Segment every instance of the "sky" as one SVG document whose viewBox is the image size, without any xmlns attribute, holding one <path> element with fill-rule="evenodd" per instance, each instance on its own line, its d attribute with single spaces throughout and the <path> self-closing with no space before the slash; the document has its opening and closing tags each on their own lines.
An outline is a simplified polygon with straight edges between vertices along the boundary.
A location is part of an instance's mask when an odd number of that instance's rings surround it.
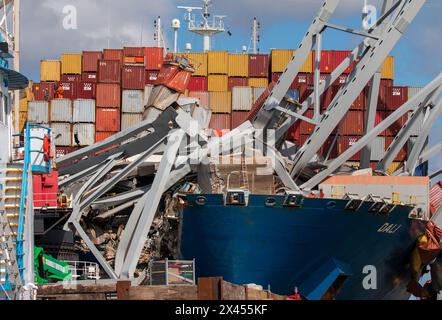
<svg viewBox="0 0 442 320">
<path fill-rule="evenodd" d="M 179 49 L 184 50 L 186 43 L 191 43 L 194 51 L 201 51 L 202 41 L 200 37 L 186 31 L 185 11 L 175 8 L 179 6 L 202 6 L 202 0 L 38 0 L 22 0 L 21 17 L 21 71 L 34 81 L 39 81 L 39 62 L 43 59 L 59 59 L 62 52 L 76 53 L 85 50 L 100 50 L 107 47 L 140 46 L 154 46 L 154 20 L 161 15 L 167 47 L 172 48 L 173 37 L 170 25 L 173 18 L 180 18 L 182 27 L 179 32 Z M 225 21 L 226 29 L 230 31 L 231 37 L 226 33 L 215 36 L 212 43 L 213 49 L 241 52 L 243 45 L 250 47 L 251 29 L 253 17 L 257 17 L 261 24 L 260 52 L 267 53 L 272 48 L 293 48 L 297 47 L 323 1 L 318 0 L 213 0 L 212 14 L 226 15 Z M 395 85 L 424 86 L 442 71 L 442 42 L 440 36 L 442 25 L 440 14 L 442 7 L 442 0 L 427 0 L 424 7 L 410 26 L 392 53 L 395 57 Z M 360 29 L 363 0 L 342 0 L 331 22 Z M 324 38 L 324 49 L 352 49 L 361 38 L 335 31 L 326 31 Z M 442 140 L 442 120 L 438 120 L 430 135 L 430 145 Z M 432 160 L 431 169 L 442 167 L 442 155 Z M 368 3 L 380 7 L 381 0 L 367 0 Z M 72 16 L 72 9 L 75 9 L 76 21 L 67 19 Z M 65 28 L 73 25 L 65 22 L 76 22 L 75 28 Z"/>
</svg>

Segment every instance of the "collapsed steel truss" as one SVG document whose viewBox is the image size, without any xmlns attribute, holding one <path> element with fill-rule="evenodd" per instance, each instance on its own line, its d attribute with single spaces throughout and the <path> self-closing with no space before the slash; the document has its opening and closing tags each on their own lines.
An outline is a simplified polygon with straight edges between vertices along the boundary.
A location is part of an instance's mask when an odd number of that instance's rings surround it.
<svg viewBox="0 0 442 320">
<path fill-rule="evenodd" d="M 65 227 L 75 230 L 85 242 L 110 278 L 133 278 L 137 263 L 163 193 L 187 175 L 201 163 L 207 163 L 210 156 L 240 150 L 248 138 L 260 142 L 262 152 L 273 159 L 273 169 L 287 189 L 300 193 L 311 190 L 345 163 L 352 156 L 362 149 L 361 167 L 365 169 L 369 165 L 371 153 L 370 145 L 376 136 L 409 111 L 413 113 L 379 163 L 378 169 L 385 171 L 410 136 L 413 128 L 420 125 L 417 120 L 425 111 L 422 133 L 417 140 L 402 171 L 394 174 L 413 174 L 416 167 L 441 150 L 442 144 L 428 151 L 424 151 L 424 145 L 432 126 L 440 114 L 442 102 L 439 98 L 442 82 L 442 73 L 420 92 L 379 124 L 374 127 L 374 121 L 380 82 L 380 66 L 427 0 L 384 0 L 382 17 L 368 31 L 360 31 L 328 23 L 340 0 L 326 0 L 308 30 L 298 49 L 253 122 L 247 122 L 220 138 L 208 139 L 204 134 L 205 124 L 184 111 L 176 104 L 169 107 L 152 123 L 145 121 L 94 145 L 65 156 L 59 160 L 60 175 L 71 175 L 59 184 L 64 187 L 86 180 L 74 198 L 74 210 Z M 309 165 L 319 149 L 349 110 L 350 106 L 369 81 L 371 86 L 365 136 L 337 158 L 321 164 L 322 171 L 314 173 L 312 177 L 298 186 L 299 176 Z M 134 206 L 117 249 L 114 269 L 110 266 L 82 228 L 80 218 L 87 213 L 90 206 L 105 204 L 116 205 L 115 211 Z M 365 38 L 322 83 L 319 82 L 322 33 L 328 28 L 349 32 Z M 127 193 L 101 199 L 104 194 L 156 152 L 162 152 L 163 156 L 151 187 L 142 190 L 137 189 Z M 315 65 L 314 91 L 297 110 L 284 99 L 290 86 L 310 53 L 315 47 L 317 51 Z M 292 125 L 298 120 L 307 121 L 316 125 L 314 132 L 304 145 L 298 150 L 291 148 L 290 144 L 279 144 L 279 148 L 266 143 L 262 133 L 257 133 L 258 129 L 273 129 L 275 140 L 280 141 Z M 355 68 L 326 111 L 320 115 L 320 96 L 354 61 L 358 61 Z M 116 164 L 134 156 L 138 156 L 106 181 L 102 179 L 113 170 Z M 302 115 L 312 104 L 315 110 L 313 120 Z M 183 145 L 183 141 L 197 138 L 198 142 Z M 287 170 L 287 163 L 292 163 L 291 170 Z M 187 153 L 182 155 L 181 149 L 186 149 Z"/>
</svg>

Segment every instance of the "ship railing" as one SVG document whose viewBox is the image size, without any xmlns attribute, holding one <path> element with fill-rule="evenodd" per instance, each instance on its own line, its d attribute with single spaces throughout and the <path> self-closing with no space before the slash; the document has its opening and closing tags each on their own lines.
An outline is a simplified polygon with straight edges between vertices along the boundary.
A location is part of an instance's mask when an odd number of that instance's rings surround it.
<svg viewBox="0 0 442 320">
<path fill-rule="evenodd" d="M 79 261 L 66 261 L 66 264 L 67 262 L 72 273 L 72 280 L 76 280 L 80 279 L 85 280 L 91 279 L 96 280 L 100 279 L 100 269 L 98 264 L 93 262 Z"/>
</svg>

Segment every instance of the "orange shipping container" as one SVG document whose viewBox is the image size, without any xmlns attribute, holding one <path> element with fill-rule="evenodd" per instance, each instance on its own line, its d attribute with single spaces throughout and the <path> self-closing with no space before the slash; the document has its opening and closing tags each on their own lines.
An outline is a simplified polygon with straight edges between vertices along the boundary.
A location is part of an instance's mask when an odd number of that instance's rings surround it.
<svg viewBox="0 0 442 320">
<path fill-rule="evenodd" d="M 229 62 L 228 53 L 227 51 L 209 51 L 208 54 L 208 74 L 222 74 L 227 75 L 229 70 L 228 66 Z"/>
<path fill-rule="evenodd" d="M 296 50 L 286 49 L 275 49 L 271 51 L 271 73 L 280 72 L 284 72 L 287 67 L 288 63 L 291 61 L 292 57 Z M 311 52 L 310 54 L 299 72 L 304 73 L 312 73 L 313 69 L 313 55 Z"/>
<path fill-rule="evenodd" d="M 98 83 L 96 91 L 96 107 L 119 108 L 121 105 L 121 88 L 119 84 Z M 99 131 L 104 131 L 102 130 L 96 130 Z"/>
<path fill-rule="evenodd" d="M 268 82 L 267 78 L 249 78 L 248 81 L 248 86 L 251 87 L 266 87 L 268 86 Z"/>
<path fill-rule="evenodd" d="M 82 70 L 82 54 L 63 54 L 61 55 L 62 67 L 62 74 L 81 74 Z"/>
<path fill-rule="evenodd" d="M 160 70 L 163 63 L 163 54 L 164 56 L 163 48 L 152 47 L 149 47 L 145 48 L 145 69 L 148 70 Z"/>
<path fill-rule="evenodd" d="M 96 131 L 105 132 L 115 132 L 120 131 L 120 109 L 112 108 L 96 108 Z"/>
<path fill-rule="evenodd" d="M 228 67 L 228 76 L 231 77 L 248 77 L 249 72 L 248 67 L 249 69 L 249 56 L 246 54 L 229 54 Z"/>
<path fill-rule="evenodd" d="M 179 56 L 185 57 L 189 60 L 190 64 L 192 64 L 195 71 L 192 76 L 207 76 L 208 72 L 208 57 L 207 53 L 180 53 Z"/>
<path fill-rule="evenodd" d="M 60 81 L 61 75 L 61 63 L 60 61 L 52 60 L 42 60 L 40 63 L 40 81 L 44 82 L 49 81 Z"/>
<path fill-rule="evenodd" d="M 121 65 L 123 62 L 123 50 L 121 49 L 104 49 L 103 52 L 103 60 L 115 60 L 120 61 Z"/>
<path fill-rule="evenodd" d="M 209 102 L 210 106 L 210 109 L 215 113 L 231 113 L 232 108 L 231 101 L 231 92 L 210 92 Z"/>
<path fill-rule="evenodd" d="M 95 142 L 99 142 L 108 138 L 117 133 L 118 132 L 96 132 L 95 135 Z"/>
<path fill-rule="evenodd" d="M 208 78 L 208 91 L 211 92 L 223 92 L 228 91 L 228 76 L 226 75 L 209 75 Z"/>
<path fill-rule="evenodd" d="M 382 66 L 381 71 L 381 78 L 384 79 L 394 80 L 394 57 L 392 56 L 388 56 L 385 60 Z"/>
</svg>

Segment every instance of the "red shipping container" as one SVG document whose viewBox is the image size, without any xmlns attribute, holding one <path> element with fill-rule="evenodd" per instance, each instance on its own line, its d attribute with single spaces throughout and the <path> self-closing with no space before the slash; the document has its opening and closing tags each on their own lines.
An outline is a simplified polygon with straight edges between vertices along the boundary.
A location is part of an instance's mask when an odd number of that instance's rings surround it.
<svg viewBox="0 0 442 320">
<path fill-rule="evenodd" d="M 64 82 L 76 82 L 81 81 L 81 75 L 68 75 L 65 74 L 61 75 L 61 81 Z"/>
<path fill-rule="evenodd" d="M 334 85 L 341 87 L 344 85 L 348 78 L 348 75 L 344 74 L 342 75 L 341 75 L 337 78 L 333 84 Z"/>
<path fill-rule="evenodd" d="M 83 51 L 82 60 L 82 72 L 97 72 L 98 70 L 98 61 L 103 59 L 103 53 L 100 51 Z"/>
<path fill-rule="evenodd" d="M 351 52 L 351 51 L 334 50 L 333 53 L 333 61 L 332 70 L 335 70 L 342 62 Z M 343 73 L 348 74 L 352 72 L 357 62 L 353 62 L 347 69 L 345 69 Z"/>
<path fill-rule="evenodd" d="M 251 77 L 264 78 L 268 78 L 269 70 L 269 56 L 265 54 L 250 54 L 249 57 L 249 62 L 248 67 L 249 71 L 248 76 Z"/>
<path fill-rule="evenodd" d="M 340 155 L 351 147 L 358 142 L 358 140 L 362 137 L 358 136 L 339 136 L 337 140 L 337 154 Z M 351 161 L 360 161 L 361 157 L 361 151 L 359 151 L 348 160 Z"/>
<path fill-rule="evenodd" d="M 123 61 L 123 50 L 121 49 L 104 49 L 103 52 L 103 59 L 101 60 L 116 60 L 120 62 L 122 65 Z"/>
<path fill-rule="evenodd" d="M 331 73 L 333 70 L 333 51 L 329 50 L 322 50 L 321 52 L 321 56 L 320 73 Z M 312 57 L 313 61 L 313 71 L 315 70 L 316 66 L 316 60 L 315 62 L 316 56 L 316 51 L 313 51 Z"/>
<path fill-rule="evenodd" d="M 386 110 L 392 110 L 392 111 L 396 110 L 401 106 L 408 101 L 408 87 L 404 87 L 395 86 L 391 87 L 387 87 L 385 90 L 385 104 Z"/>
<path fill-rule="evenodd" d="M 207 77 L 199 76 L 192 76 L 190 79 L 187 89 L 190 91 L 208 91 L 208 81 Z"/>
<path fill-rule="evenodd" d="M 247 120 L 249 113 L 249 111 L 233 111 L 231 115 L 231 128 L 234 129 L 236 128 Z"/>
<path fill-rule="evenodd" d="M 98 64 L 98 82 L 105 83 L 120 83 L 121 79 L 121 65 L 119 61 L 113 60 L 101 60 Z"/>
<path fill-rule="evenodd" d="M 38 208 L 47 207 L 57 207 L 58 199 L 58 171 L 54 171 L 49 174 L 39 175 L 33 175 L 33 193 L 34 207 Z"/>
<path fill-rule="evenodd" d="M 145 86 L 145 72 L 144 67 L 140 66 L 124 66 L 122 72 L 122 88 L 124 89 L 137 90 L 143 90 Z"/>
<path fill-rule="evenodd" d="M 352 104 L 350 108 L 352 110 L 358 110 L 362 111 L 366 109 L 367 101 L 367 95 L 368 89 L 367 91 L 365 87 Z"/>
<path fill-rule="evenodd" d="M 95 135 L 95 142 L 99 142 L 108 138 L 117 133 L 119 132 L 96 132 Z"/>
<path fill-rule="evenodd" d="M 393 80 L 389 79 L 381 79 L 380 86 L 383 87 L 392 87 L 393 85 Z"/>
<path fill-rule="evenodd" d="M 82 81 L 77 84 L 77 98 L 80 99 L 95 99 L 96 97 L 96 83 L 94 82 Z"/>
<path fill-rule="evenodd" d="M 74 151 L 75 151 L 74 147 L 65 147 L 57 146 L 56 148 L 55 155 L 56 153 L 56 158 L 59 158 L 68 154 Z"/>
<path fill-rule="evenodd" d="M 59 83 L 59 86 L 61 86 L 63 90 L 62 96 L 64 99 L 68 99 L 73 100 L 77 98 L 77 86 L 78 82 L 71 82 L 67 81 L 63 82 L 63 81 Z"/>
<path fill-rule="evenodd" d="M 313 86 L 313 74 L 303 73 L 299 73 L 296 77 L 292 85 L 295 89 L 297 89 L 302 85 Z"/>
<path fill-rule="evenodd" d="M 272 81 L 276 83 L 278 82 L 282 74 L 283 73 L 272 73 Z M 295 79 L 289 88 L 290 89 L 299 89 L 299 84 L 295 82 L 297 80 Z"/>
<path fill-rule="evenodd" d="M 301 122 L 299 119 L 296 123 L 289 128 L 287 136 L 287 139 L 293 142 L 299 142 L 300 138 L 300 126 Z"/>
<path fill-rule="evenodd" d="M 102 107 L 109 108 L 111 107 L 116 108 L 120 108 L 121 104 L 121 89 L 120 85 L 116 84 L 98 83 L 96 89 L 96 107 Z M 102 130 L 97 130 L 98 131 L 104 131 Z"/>
<path fill-rule="evenodd" d="M 96 108 L 96 131 L 105 132 L 116 132 L 120 131 L 120 109 L 112 108 Z"/>
<path fill-rule="evenodd" d="M 162 66 L 160 71 L 158 75 L 157 82 L 156 80 L 155 85 L 164 85 L 170 81 L 178 74 L 179 70 L 179 66 L 170 64 L 166 64 Z"/>
<path fill-rule="evenodd" d="M 93 72 L 83 72 L 81 76 L 81 80 L 87 82 L 92 82 L 96 83 L 97 81 L 97 73 Z M 98 65 L 97 66 L 98 68 Z"/>
<path fill-rule="evenodd" d="M 191 77 L 192 73 L 192 72 L 184 70 L 182 70 L 177 73 L 174 78 L 170 80 L 164 85 L 171 89 L 180 93 L 185 93 L 187 87 Z"/>
<path fill-rule="evenodd" d="M 316 126 L 308 122 L 301 120 L 300 129 L 300 134 L 303 135 L 308 135 L 312 134 Z M 306 117 L 312 119 L 314 114 L 314 110 L 310 109 L 304 113 L 305 118 Z"/>
<path fill-rule="evenodd" d="M 223 130 L 225 129 L 230 130 L 231 128 L 231 115 L 229 114 L 212 114 L 209 126 L 210 129 L 219 130 Z"/>
<path fill-rule="evenodd" d="M 384 119 L 385 121 L 386 113 L 385 111 L 384 111 L 376 111 L 375 120 L 375 127 L 380 124 Z M 386 135 L 386 131 L 384 130 L 378 135 L 380 136 L 384 136 Z"/>
<path fill-rule="evenodd" d="M 343 135 L 347 135 L 351 136 L 358 135 L 362 135 L 364 132 L 364 113 L 361 111 L 348 111 L 346 115 L 342 121 L 339 127 L 339 133 Z"/>
<path fill-rule="evenodd" d="M 321 99 L 321 110 L 323 111 L 327 110 L 330 104 L 333 100 L 338 92 L 340 88 L 339 86 L 334 86 L 332 85 L 322 94 Z"/>
<path fill-rule="evenodd" d="M 338 142 L 336 136 L 334 135 L 330 135 L 326 140 L 322 146 L 320 150 L 320 154 L 325 158 L 326 158 L 328 154 L 328 159 L 334 159 L 338 157 L 339 156 L 338 147 Z M 335 137 L 336 138 L 336 142 L 335 139 Z"/>
<path fill-rule="evenodd" d="M 300 85 L 298 89 L 299 91 L 299 100 L 300 98 L 299 102 L 302 103 L 313 93 L 313 87 L 311 86 L 304 85 Z"/>
<path fill-rule="evenodd" d="M 124 47 L 123 49 L 123 53 L 124 57 L 139 57 L 144 56 L 144 52 L 145 48 L 143 47 Z"/>
<path fill-rule="evenodd" d="M 154 85 L 158 79 L 159 71 L 145 71 L 145 85 Z"/>
<path fill-rule="evenodd" d="M 378 102 L 377 106 L 377 110 L 381 111 L 385 111 L 386 109 L 386 99 L 385 101 L 386 95 L 386 91 L 387 87 L 380 85 L 379 89 Z M 370 87 L 368 87 L 367 92 L 367 98 L 370 93 Z M 367 106 L 369 103 L 370 102 L 367 102 Z"/>
<path fill-rule="evenodd" d="M 396 136 L 399 132 L 403 126 L 404 126 L 408 119 L 408 114 L 405 114 L 396 121 L 387 129 L 386 130 L 386 136 Z M 386 111 L 386 117 L 390 116 L 393 112 L 394 111 Z"/>
<path fill-rule="evenodd" d="M 160 70 L 163 63 L 164 58 L 163 55 L 163 48 L 153 47 L 149 47 L 145 48 L 145 69 L 148 70 Z"/>
<path fill-rule="evenodd" d="M 407 158 L 407 142 L 402 149 L 399 152 L 394 161 L 399 161 L 401 162 L 406 160 Z M 385 140 L 385 151 L 387 151 L 389 147 L 392 143 L 394 141 L 395 137 L 386 137 Z"/>
<path fill-rule="evenodd" d="M 303 135 L 301 134 L 299 138 L 299 141 L 298 146 L 303 146 L 305 143 L 310 137 L 310 135 Z"/>
<path fill-rule="evenodd" d="M 235 77 L 229 77 L 228 80 L 228 91 L 232 91 L 233 87 L 246 86 L 248 86 L 248 80 L 247 78 Z"/>
<path fill-rule="evenodd" d="M 40 83 L 34 83 L 33 85 L 33 89 L 34 99 L 37 101 L 48 101 L 54 99 L 55 95 L 56 83 L 52 82 L 42 82 Z"/>
</svg>

